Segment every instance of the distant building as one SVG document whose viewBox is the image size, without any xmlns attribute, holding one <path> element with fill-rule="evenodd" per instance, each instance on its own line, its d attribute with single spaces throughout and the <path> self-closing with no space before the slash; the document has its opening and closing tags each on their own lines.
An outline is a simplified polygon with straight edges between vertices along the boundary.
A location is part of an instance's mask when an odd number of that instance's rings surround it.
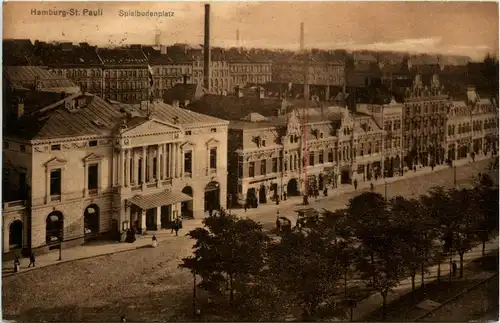
<svg viewBox="0 0 500 323">
<path fill-rule="evenodd" d="M 54 248 L 76 245 L 105 233 L 122 234 L 129 228 L 134 228 L 140 232 L 153 231 L 168 227 L 173 219 L 180 217 L 203 217 L 204 211 L 226 203 L 227 153 L 227 121 L 203 115 L 156 101 L 145 101 L 135 106 L 106 100 L 94 95 L 78 93 L 60 98 L 49 92 L 42 107 L 23 96 L 9 108 L 14 112 L 4 127 L 3 147 L 4 193 L 3 208 L 3 253 L 16 252 L 19 248 L 33 249 L 38 253 Z M 39 92 L 38 101 L 44 99 Z"/>
<path fill-rule="evenodd" d="M 496 155 L 498 151 L 498 108 L 490 99 L 481 98 L 474 87 L 469 87 L 467 91 L 467 97 L 462 101 L 454 101 L 448 114 L 446 138 L 447 156 L 448 160 L 457 160 L 478 156 L 482 156 L 490 154 Z"/>
<path fill-rule="evenodd" d="M 3 39 L 3 53 L 2 62 L 4 66 L 43 66 L 42 60 L 37 56 L 35 52 L 35 48 L 31 40 L 27 39 Z"/>
<path fill-rule="evenodd" d="M 54 74 L 44 68 L 37 66 L 6 66 L 3 71 L 5 83 L 13 89 L 18 90 L 32 90 L 48 92 L 61 92 L 70 93 L 79 92 L 80 88 L 70 80 L 63 76 Z"/>
<path fill-rule="evenodd" d="M 77 47 L 70 43 L 63 43 L 58 45 L 42 43 L 38 42 L 36 47 L 36 51 L 50 71 L 59 76 L 67 78 L 71 80 L 81 87 L 82 90 L 101 96 L 103 95 L 104 85 L 103 64 L 97 54 L 96 47 L 91 46 L 86 43 L 80 43 Z"/>
<path fill-rule="evenodd" d="M 234 48 L 228 51 L 230 74 L 231 89 L 237 86 L 244 86 L 248 84 L 264 84 L 271 81 L 271 69 L 272 65 L 271 61 L 262 55 L 259 51 L 255 50 L 249 52 Z"/>
<path fill-rule="evenodd" d="M 210 81 L 211 87 L 208 91 L 219 94 L 231 92 L 229 63 L 225 49 L 219 48 L 212 48 L 211 51 Z M 191 49 L 190 52 L 193 58 L 193 70 L 194 78 L 193 83 L 204 84 L 203 77 L 204 60 L 203 59 L 203 47 L 198 49 Z"/>
<path fill-rule="evenodd" d="M 437 75 L 433 75 L 431 83 L 425 86 L 420 75 L 416 75 L 412 88 L 407 88 L 405 92 L 405 96 L 403 116 L 403 145 L 405 153 L 405 165 L 411 169 L 415 165 L 430 166 L 444 163 L 446 158 L 446 127 L 448 112 L 452 104 L 440 83 Z"/>
<path fill-rule="evenodd" d="M 150 82 L 148 66 L 148 59 L 140 48 L 126 48 L 114 49 L 105 48 L 98 49 L 97 53 L 103 64 L 104 80 L 104 97 L 113 100 L 129 103 L 137 103 L 149 99 L 150 93 Z"/>
</svg>

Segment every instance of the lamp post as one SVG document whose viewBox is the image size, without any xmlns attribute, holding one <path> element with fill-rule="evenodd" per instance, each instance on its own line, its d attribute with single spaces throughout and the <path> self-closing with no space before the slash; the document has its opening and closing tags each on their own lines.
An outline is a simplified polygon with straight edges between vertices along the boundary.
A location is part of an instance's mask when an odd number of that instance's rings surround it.
<svg viewBox="0 0 500 323">
<path fill-rule="evenodd" d="M 453 165 L 453 181 L 455 188 L 457 184 L 456 171 L 456 165 Z"/>
<path fill-rule="evenodd" d="M 384 182 L 385 198 L 386 202 L 388 198 L 387 194 L 388 190 L 388 184 L 386 179 Z"/>
<path fill-rule="evenodd" d="M 228 206 L 229 215 L 231 215 L 231 210 L 232 198 L 232 194 L 229 194 L 228 197 L 228 203 L 227 208 Z"/>
</svg>

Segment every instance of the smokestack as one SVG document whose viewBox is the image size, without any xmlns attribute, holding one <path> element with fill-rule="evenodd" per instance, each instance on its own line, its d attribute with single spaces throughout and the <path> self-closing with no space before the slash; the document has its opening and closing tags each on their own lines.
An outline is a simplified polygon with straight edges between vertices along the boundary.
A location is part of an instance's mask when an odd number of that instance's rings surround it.
<svg viewBox="0 0 500 323">
<path fill-rule="evenodd" d="M 239 47 L 241 46 L 240 41 L 240 36 L 239 29 L 237 29 L 236 32 L 236 43 L 237 45 L 235 46 Z"/>
<path fill-rule="evenodd" d="M 300 51 L 304 52 L 304 24 L 305 23 L 301 22 L 300 27 Z"/>
<path fill-rule="evenodd" d="M 210 44 L 210 4 L 205 4 L 205 24 L 204 29 L 205 27 L 204 36 L 204 86 L 207 90 L 211 91 L 210 76 L 211 51 Z"/>
<path fill-rule="evenodd" d="M 161 31 L 157 30 L 155 32 L 155 46 L 160 46 L 161 42 Z"/>
</svg>

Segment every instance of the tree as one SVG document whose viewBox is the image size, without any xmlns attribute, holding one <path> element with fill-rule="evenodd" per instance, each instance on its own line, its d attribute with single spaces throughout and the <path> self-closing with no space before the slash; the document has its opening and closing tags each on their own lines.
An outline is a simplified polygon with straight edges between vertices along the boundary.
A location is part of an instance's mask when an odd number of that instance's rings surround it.
<svg viewBox="0 0 500 323">
<path fill-rule="evenodd" d="M 482 243 L 482 254 L 485 255 L 485 246 L 491 235 L 498 233 L 499 219 L 498 215 L 499 213 L 499 194 L 498 187 L 488 186 L 481 183 L 475 187 L 473 191 L 474 197 L 478 211 L 482 216 L 482 220 L 478 225 L 477 237 Z"/>
<path fill-rule="evenodd" d="M 386 313 L 387 296 L 389 292 L 398 285 L 399 281 L 405 276 L 403 246 L 404 237 L 402 236 L 398 226 L 390 215 L 385 199 L 379 194 L 371 192 L 366 192 L 355 197 L 350 200 L 347 209 L 347 215 L 350 221 L 356 241 L 358 244 L 359 257 L 357 260 L 357 266 L 361 273 L 361 278 L 365 281 L 367 285 L 380 293 L 383 299 L 382 308 L 382 315 L 385 319 Z"/>
<path fill-rule="evenodd" d="M 300 308 L 302 312 L 302 320 L 307 321 L 313 320 L 327 314 L 320 312 L 322 308 L 335 309 L 335 297 L 341 289 L 342 268 L 338 259 L 338 250 L 328 237 L 321 234 L 316 230 L 296 231 L 284 236 L 279 243 L 270 245 L 269 254 L 269 272 L 275 285 L 282 293 L 288 297 L 290 303 Z"/>
<path fill-rule="evenodd" d="M 202 277 L 202 281 L 198 286 L 203 287 L 213 294 L 219 294 L 225 289 L 229 289 L 230 301 L 231 306 L 234 301 L 235 288 L 246 282 L 253 275 L 258 275 L 264 266 L 265 252 L 269 238 L 263 231 L 261 225 L 249 219 L 240 219 L 222 212 L 222 214 L 207 218 L 203 221 L 205 228 L 198 228 L 187 233 L 191 238 L 196 240 L 192 257 L 184 258 L 180 267 L 188 269 Z"/>
</svg>

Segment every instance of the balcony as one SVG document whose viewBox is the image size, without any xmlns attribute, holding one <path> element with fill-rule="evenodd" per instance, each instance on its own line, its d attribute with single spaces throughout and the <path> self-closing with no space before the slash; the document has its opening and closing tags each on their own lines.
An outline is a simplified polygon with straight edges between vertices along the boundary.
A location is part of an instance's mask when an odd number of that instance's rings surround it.
<svg viewBox="0 0 500 323">
<path fill-rule="evenodd" d="M 88 195 L 91 196 L 97 196 L 99 194 L 99 190 L 97 189 L 89 189 L 88 191 Z"/>
<path fill-rule="evenodd" d="M 51 195 L 50 198 L 50 202 L 61 202 L 61 195 Z"/>
</svg>

